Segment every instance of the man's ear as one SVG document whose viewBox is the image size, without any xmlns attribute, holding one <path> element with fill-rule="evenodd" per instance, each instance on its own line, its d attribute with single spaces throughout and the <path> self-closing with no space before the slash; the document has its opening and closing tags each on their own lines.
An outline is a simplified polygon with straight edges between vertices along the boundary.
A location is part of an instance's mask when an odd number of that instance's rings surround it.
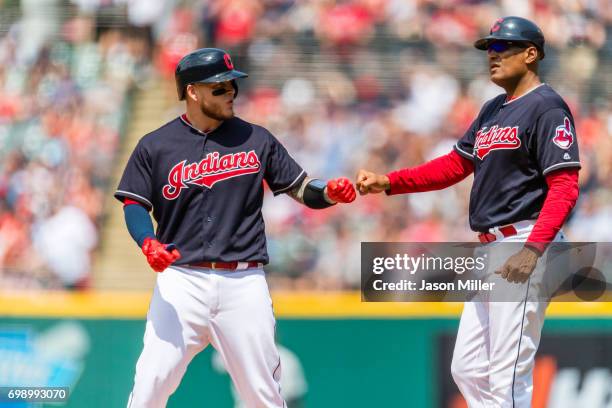
<svg viewBox="0 0 612 408">
<path fill-rule="evenodd" d="M 540 52 L 539 51 L 535 46 L 531 46 L 526 49 L 527 55 L 526 60 L 526 64 L 530 64 L 534 63 L 538 61 Z"/>
<path fill-rule="evenodd" d="M 188 84 L 186 87 L 186 91 L 185 91 L 187 99 L 188 98 L 190 98 L 195 101 L 198 101 L 199 98 L 197 92 L 196 93 L 196 88 L 194 84 Z"/>
</svg>

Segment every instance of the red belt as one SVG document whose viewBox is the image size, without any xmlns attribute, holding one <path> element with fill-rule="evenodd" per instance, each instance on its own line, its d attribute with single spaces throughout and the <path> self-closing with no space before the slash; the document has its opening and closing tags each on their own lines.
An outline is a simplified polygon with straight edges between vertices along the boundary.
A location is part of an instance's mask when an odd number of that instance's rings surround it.
<svg viewBox="0 0 612 408">
<path fill-rule="evenodd" d="M 234 270 L 238 269 L 239 263 L 245 264 L 246 267 L 240 268 L 243 269 L 254 268 L 263 266 L 263 264 L 255 261 L 245 262 L 239 262 L 236 261 L 232 262 L 204 262 L 192 264 L 188 266 L 215 269 Z"/>
<path fill-rule="evenodd" d="M 518 233 L 514 225 L 509 225 L 507 226 L 499 227 L 498 231 L 504 236 L 502 237 L 508 237 L 516 235 Z M 484 244 L 496 241 L 499 238 L 495 234 L 486 232 L 488 233 L 479 233 L 478 236 L 480 242 Z"/>
</svg>

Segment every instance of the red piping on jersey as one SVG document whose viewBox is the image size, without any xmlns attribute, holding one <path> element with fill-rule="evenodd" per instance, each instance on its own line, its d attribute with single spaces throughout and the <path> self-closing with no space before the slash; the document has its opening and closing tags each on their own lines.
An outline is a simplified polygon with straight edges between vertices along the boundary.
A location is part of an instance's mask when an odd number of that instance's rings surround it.
<svg viewBox="0 0 612 408">
<path fill-rule="evenodd" d="M 541 253 L 543 253 L 550 242 L 552 242 L 564 223 L 567 217 L 575 205 L 579 195 L 578 174 L 578 169 L 573 168 L 571 169 L 562 169 L 552 172 L 546 176 L 546 182 L 549 189 L 537 220 L 527 240 L 527 245 Z"/>
<path fill-rule="evenodd" d="M 124 206 L 124 207 L 130 205 L 140 205 L 146 208 L 147 207 L 143 204 L 139 202 L 128 198 L 124 198 L 123 202 Z"/>
<path fill-rule="evenodd" d="M 419 166 L 411 168 L 407 168 L 391 172 L 387 174 L 390 182 L 390 189 L 386 191 L 388 195 L 407 193 L 421 192 L 444 189 L 459 182 L 464 179 L 474 171 L 474 167 L 472 161 L 460 155 L 453 149 L 449 154 L 439 157 Z"/>
</svg>

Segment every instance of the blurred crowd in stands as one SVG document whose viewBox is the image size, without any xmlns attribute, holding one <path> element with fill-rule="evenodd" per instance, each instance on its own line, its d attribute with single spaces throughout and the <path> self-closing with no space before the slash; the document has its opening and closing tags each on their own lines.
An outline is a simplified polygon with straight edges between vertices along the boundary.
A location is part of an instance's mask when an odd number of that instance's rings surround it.
<svg viewBox="0 0 612 408">
<path fill-rule="evenodd" d="M 88 286 L 91 268 L 92 251 L 98 246 L 98 232 L 103 220 L 103 206 L 118 144 L 126 101 L 135 78 L 143 67 L 148 66 L 145 41 L 120 29 L 98 27 L 94 16 L 62 13 L 62 8 L 50 1 L 23 1 L 17 10 L 19 18 L 11 22 L 2 21 L 0 37 L 0 287 L 20 287 L 79 288 Z M 17 9 L 5 4 L 3 17 Z"/>
<path fill-rule="evenodd" d="M 540 63 L 541 76 L 569 102 L 575 116 L 582 161 L 580 201 L 566 229 L 571 240 L 611 241 L 612 231 L 612 10 L 608 0 L 413 0 L 211 0 L 207 1 L 83 0 L 35 2 L 21 0 L 19 18 L 9 24 L 1 20 L 0 53 L 0 285 L 8 280 L 18 286 L 24 270 L 36 275 L 39 286 L 86 287 L 91 258 L 103 220 L 105 198 L 114 188 L 109 182 L 130 90 L 145 78 L 166 81 L 169 98 L 174 98 L 173 70 L 180 57 L 199 46 L 215 46 L 229 50 L 237 68 L 251 75 L 241 82 L 236 114 L 271 129 L 309 174 L 324 179 L 341 176 L 353 177 L 360 167 L 381 173 L 418 164 L 447 152 L 468 127 L 484 101 L 503 92 L 488 80 L 484 53 L 472 48 L 473 41 L 488 30 L 497 17 L 520 14 L 536 21 L 546 34 L 546 58 Z M 267 268 L 272 287 L 298 289 L 344 289 L 359 287 L 361 241 L 475 241 L 466 218 L 471 178 L 445 191 L 414 195 L 358 197 L 354 204 L 323 211 L 310 211 L 287 197 L 267 198 L 264 205 L 271 263 Z M 182 111 L 178 103 L 168 117 Z"/>
</svg>

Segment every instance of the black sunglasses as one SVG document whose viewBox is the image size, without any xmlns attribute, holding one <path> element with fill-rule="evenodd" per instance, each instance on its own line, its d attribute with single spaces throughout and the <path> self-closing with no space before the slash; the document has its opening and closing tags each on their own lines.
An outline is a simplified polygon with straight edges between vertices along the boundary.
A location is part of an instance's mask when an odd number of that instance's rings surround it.
<svg viewBox="0 0 612 408">
<path fill-rule="evenodd" d="M 493 51 L 497 53 L 501 53 L 513 48 L 519 48 L 524 49 L 530 46 L 528 43 L 511 41 L 495 41 L 490 43 L 487 47 L 487 51 Z"/>
<path fill-rule="evenodd" d="M 212 91 L 212 95 L 215 96 L 220 96 L 225 94 L 231 91 L 231 89 L 223 88 L 217 88 Z"/>
<path fill-rule="evenodd" d="M 212 90 L 212 95 L 215 96 L 220 96 L 225 94 L 231 91 L 233 89 L 223 88 L 217 88 Z M 193 83 L 194 86 L 197 83 Z"/>
</svg>

